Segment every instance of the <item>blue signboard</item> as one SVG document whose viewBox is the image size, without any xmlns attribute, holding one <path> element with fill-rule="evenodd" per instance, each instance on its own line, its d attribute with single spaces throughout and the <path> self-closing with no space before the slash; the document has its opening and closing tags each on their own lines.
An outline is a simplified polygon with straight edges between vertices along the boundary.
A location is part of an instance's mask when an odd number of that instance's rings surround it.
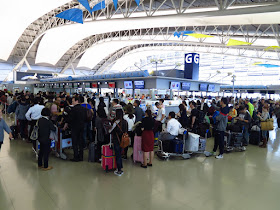
<svg viewBox="0 0 280 210">
<path fill-rule="evenodd" d="M 199 79 L 199 63 L 200 55 L 196 53 L 188 53 L 190 54 L 185 54 L 185 65 L 184 78 L 188 79 L 197 80 Z"/>
<path fill-rule="evenodd" d="M 200 84 L 200 89 L 199 87 L 200 91 L 207 91 L 207 86 L 209 85 L 205 84 Z"/>
<path fill-rule="evenodd" d="M 209 84 L 208 89 L 209 92 L 214 92 L 215 90 L 215 85 L 211 84 Z"/>
<path fill-rule="evenodd" d="M 135 90 L 136 89 L 144 89 L 144 81 L 134 81 Z"/>
<path fill-rule="evenodd" d="M 190 90 L 191 84 L 192 83 L 183 82 L 182 85 L 182 90 Z"/>
</svg>

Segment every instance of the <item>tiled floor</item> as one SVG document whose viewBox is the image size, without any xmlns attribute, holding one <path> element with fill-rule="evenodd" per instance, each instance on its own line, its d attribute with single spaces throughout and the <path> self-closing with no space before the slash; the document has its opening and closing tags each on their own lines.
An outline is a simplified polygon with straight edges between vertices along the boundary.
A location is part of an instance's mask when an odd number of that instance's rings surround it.
<svg viewBox="0 0 280 210">
<path fill-rule="evenodd" d="M 179 158 L 163 161 L 155 158 L 153 168 L 143 169 L 138 164 L 134 165 L 131 160 L 124 161 L 124 175 L 120 178 L 111 173 L 106 174 L 102 169 L 100 164 L 84 162 L 74 163 L 51 156 L 50 163 L 55 169 L 46 172 L 37 169 L 35 157 L 31 150 L 31 145 L 18 140 L 9 142 L 6 134 L 0 155 L 0 210 L 34 210 L 51 210 L 55 209 L 68 210 L 107 209 L 122 210 L 153 209 L 220 210 L 280 210 L 280 152 L 279 148 L 280 130 L 270 134 L 271 140 L 267 149 L 262 149 L 255 146 L 248 146 L 246 152 L 238 152 L 226 154 L 223 160 L 217 160 L 212 157 L 206 158 L 201 154 L 186 161 Z M 213 140 L 209 139 L 207 149 L 212 150 Z"/>
</svg>

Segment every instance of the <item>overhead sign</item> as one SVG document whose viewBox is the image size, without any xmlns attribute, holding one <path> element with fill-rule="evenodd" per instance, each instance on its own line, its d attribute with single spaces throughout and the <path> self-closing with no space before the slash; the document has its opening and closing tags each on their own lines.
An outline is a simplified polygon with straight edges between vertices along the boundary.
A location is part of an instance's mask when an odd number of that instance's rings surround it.
<svg viewBox="0 0 280 210">
<path fill-rule="evenodd" d="M 199 65 L 200 55 L 196 53 L 187 53 L 189 54 L 185 54 L 185 67 L 184 78 L 188 79 L 197 80 L 199 79 Z"/>
<path fill-rule="evenodd" d="M 124 89 L 133 89 L 132 81 L 124 81 Z"/>
<path fill-rule="evenodd" d="M 182 90 L 190 90 L 191 84 L 191 83 L 186 82 L 182 82 Z"/>
<path fill-rule="evenodd" d="M 108 84 L 108 88 L 115 88 L 116 87 L 115 82 L 109 82 Z"/>
<path fill-rule="evenodd" d="M 175 90 L 180 90 L 180 82 L 171 82 L 170 85 L 170 89 Z"/>
<path fill-rule="evenodd" d="M 16 72 L 16 81 L 34 81 L 42 79 L 52 78 L 52 74 L 51 73 L 49 74 L 34 73 L 24 72 Z"/>
<path fill-rule="evenodd" d="M 144 81 L 134 81 L 135 89 L 144 89 Z"/>
</svg>

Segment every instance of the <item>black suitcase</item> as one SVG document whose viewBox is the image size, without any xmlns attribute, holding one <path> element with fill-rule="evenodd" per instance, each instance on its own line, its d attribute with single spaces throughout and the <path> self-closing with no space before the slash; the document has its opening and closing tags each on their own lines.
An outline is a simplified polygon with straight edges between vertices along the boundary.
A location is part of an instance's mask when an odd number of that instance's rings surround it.
<svg viewBox="0 0 280 210">
<path fill-rule="evenodd" d="M 249 138 L 249 143 L 253 145 L 259 145 L 261 138 L 261 131 L 253 131 L 251 130 Z"/>
<path fill-rule="evenodd" d="M 89 146 L 88 161 L 89 162 L 95 162 L 99 161 L 97 159 L 97 135 L 95 135 L 95 142 L 90 143 Z"/>
</svg>

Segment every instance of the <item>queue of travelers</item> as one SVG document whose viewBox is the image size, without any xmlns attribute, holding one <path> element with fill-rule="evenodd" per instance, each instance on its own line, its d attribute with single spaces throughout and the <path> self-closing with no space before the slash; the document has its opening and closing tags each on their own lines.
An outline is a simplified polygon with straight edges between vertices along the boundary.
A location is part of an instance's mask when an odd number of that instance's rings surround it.
<svg viewBox="0 0 280 210">
<path fill-rule="evenodd" d="M 157 111 L 149 108 L 144 112 L 140 106 L 141 99 L 147 99 L 146 96 L 127 104 L 123 100 L 123 94 L 120 99 L 114 98 L 107 108 L 103 97 L 99 97 L 99 102 L 96 110 L 96 96 L 91 97 L 85 94 L 75 94 L 71 97 L 63 92 L 59 94 L 53 93 L 45 93 L 41 92 L 34 94 L 27 91 L 6 96 L 3 92 L 0 92 L 0 97 L 1 103 L 9 103 L 7 113 L 15 113 L 19 126 L 19 135 L 22 140 L 33 144 L 34 149 L 36 146 L 36 142 L 32 141 L 30 137 L 34 127 L 38 125 L 39 129 L 39 133 L 38 140 L 41 145 L 38 161 L 38 167 L 44 170 L 50 170 L 54 167 L 48 165 L 48 158 L 50 151 L 50 140 L 48 137 L 51 131 L 55 131 L 55 126 L 71 131 L 72 142 L 74 154 L 70 161 L 77 162 L 84 161 L 84 150 L 88 148 L 89 144 L 96 140 L 97 144 L 97 152 L 96 157 L 97 161 L 101 161 L 101 146 L 107 144 L 112 140 L 116 157 L 117 169 L 114 173 L 120 177 L 123 173 L 123 165 L 122 161 L 128 159 L 128 154 L 129 146 L 122 148 L 120 146 L 120 139 L 125 132 L 130 138 L 132 148 L 134 144 L 134 136 L 138 135 L 142 135 L 142 140 L 143 162 L 140 167 L 144 168 L 151 167 L 153 163 L 154 153 L 154 139 L 156 133 L 160 132 L 159 139 L 163 141 L 171 140 L 178 136 L 180 128 L 185 128 L 192 132 L 200 134 L 204 132 L 202 124 L 207 118 L 213 126 L 214 146 L 212 153 L 218 159 L 222 159 L 224 151 L 224 138 L 229 122 L 234 122 L 240 126 L 244 132 L 244 145 L 249 145 L 249 133 L 252 126 L 256 121 L 265 121 L 275 115 L 277 119 L 278 124 L 280 124 L 280 107 L 278 102 L 276 103 L 262 99 L 257 101 L 238 99 L 235 104 L 233 98 L 217 98 L 208 103 L 205 98 L 195 101 L 193 100 L 188 102 L 181 96 L 182 102 L 179 106 L 179 113 L 171 112 L 166 115 L 166 111 L 163 98 L 160 98 L 155 104 Z M 268 139 L 268 132 L 264 130 L 262 133 L 262 143 L 259 147 L 266 148 Z M 4 129 L 13 138 L 12 132 L 0 116 L 0 129 Z M 139 124 L 140 126 L 141 134 L 135 132 L 134 127 Z M 110 123 L 108 131 L 103 126 Z M 0 149 L 1 143 L 2 136 L 0 136 Z M 216 154 L 219 147 L 219 155 Z"/>
</svg>

